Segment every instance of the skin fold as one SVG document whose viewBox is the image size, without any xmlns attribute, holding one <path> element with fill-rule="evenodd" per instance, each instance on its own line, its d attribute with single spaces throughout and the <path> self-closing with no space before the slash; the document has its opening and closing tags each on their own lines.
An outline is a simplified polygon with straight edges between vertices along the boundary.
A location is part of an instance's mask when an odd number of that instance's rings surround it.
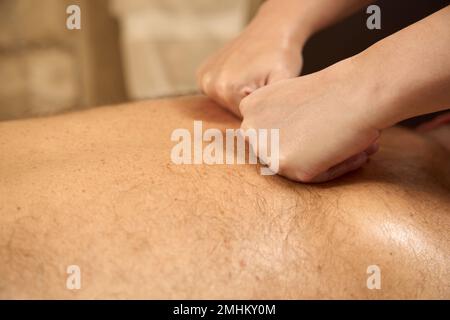
<svg viewBox="0 0 450 320">
<path fill-rule="evenodd" d="M 298 184 L 278 176 L 261 176 L 256 165 L 176 165 L 171 162 L 170 152 L 175 143 L 170 140 L 171 133 L 178 128 L 192 129 L 194 120 L 202 120 L 205 128 L 239 128 L 239 121 L 205 97 L 186 97 L 102 108 L 47 118 L 0 123 L 0 299 L 41 298 L 95 299 L 104 298 L 241 298 L 245 299 L 338 298 L 407 298 L 450 298 L 449 269 L 450 185 L 449 152 L 431 137 L 401 128 L 388 129 L 381 134 L 379 151 L 367 165 L 338 181 L 317 185 Z M 66 288 L 66 267 L 77 264 L 81 270 L 81 289 L 72 291 Z M 366 285 L 369 265 L 378 265 L 381 271 L 381 290 L 369 290 Z"/>
</svg>

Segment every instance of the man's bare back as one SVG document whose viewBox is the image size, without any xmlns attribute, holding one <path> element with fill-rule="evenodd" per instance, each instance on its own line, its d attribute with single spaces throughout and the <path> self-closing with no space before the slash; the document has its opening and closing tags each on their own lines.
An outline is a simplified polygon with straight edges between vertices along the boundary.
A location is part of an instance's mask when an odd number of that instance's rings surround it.
<svg viewBox="0 0 450 320">
<path fill-rule="evenodd" d="M 381 142 L 381 150 L 366 167 L 338 181 L 320 185 L 307 185 L 294 183 L 277 176 L 261 176 L 255 165 L 176 165 L 171 162 L 170 151 L 174 144 L 170 139 L 171 132 L 178 128 L 192 128 L 193 120 L 202 120 L 206 127 L 237 128 L 240 122 L 205 98 L 188 97 L 112 107 L 42 119 L 0 123 L 0 298 L 268 298 L 449 298 L 450 210 L 450 189 L 449 154 L 439 145 L 411 131 L 396 129 L 386 131 Z M 82 273 L 82 289 L 73 291 L 66 289 L 66 267 L 78 264 Z M 367 267 L 377 265 L 381 271 L 382 285 L 380 291 L 367 289 Z"/>
</svg>

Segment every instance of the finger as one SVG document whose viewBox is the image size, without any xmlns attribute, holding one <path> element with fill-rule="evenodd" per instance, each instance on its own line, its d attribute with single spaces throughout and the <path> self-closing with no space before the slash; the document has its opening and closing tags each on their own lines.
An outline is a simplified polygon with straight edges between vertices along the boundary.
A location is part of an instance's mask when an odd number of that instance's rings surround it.
<svg viewBox="0 0 450 320">
<path fill-rule="evenodd" d="M 213 75 L 210 73 L 204 73 L 206 74 L 201 74 L 198 81 L 199 81 L 199 86 L 201 90 L 202 93 L 210 97 L 214 92 L 214 86 Z"/>
<path fill-rule="evenodd" d="M 436 117 L 430 121 L 424 123 L 418 126 L 416 129 L 417 132 L 422 133 L 428 132 L 433 130 L 447 123 L 450 123 L 450 112 L 448 112 Z"/>
<path fill-rule="evenodd" d="M 229 101 L 232 110 L 236 115 L 242 119 L 243 115 L 241 111 L 241 104 L 244 99 L 258 89 L 255 85 L 251 86 L 247 85 L 249 86 L 245 86 L 237 92 L 230 99 L 230 103 Z"/>
<path fill-rule="evenodd" d="M 369 156 L 370 156 L 378 152 L 379 150 L 379 146 L 378 142 L 374 142 L 371 146 L 364 151 L 368 157 Z"/>
<path fill-rule="evenodd" d="M 241 93 L 242 98 L 241 100 L 247 96 L 251 94 L 256 90 L 259 88 L 255 85 L 249 86 L 251 85 L 247 85 L 242 88 L 240 93 Z"/>
<path fill-rule="evenodd" d="M 332 180 L 337 178 L 348 173 L 356 170 L 366 163 L 368 159 L 368 155 L 365 151 L 359 154 L 352 157 L 322 173 L 317 176 L 308 182 L 316 183 L 320 183 Z"/>
<path fill-rule="evenodd" d="M 244 118 L 244 122 L 242 123 L 243 125 L 247 124 L 245 120 L 245 116 L 249 109 L 249 108 L 254 107 L 250 102 L 252 99 L 252 95 L 256 90 L 256 89 L 253 91 L 249 90 L 248 92 L 252 92 L 250 93 L 240 101 L 239 106 L 239 112 Z"/>
<path fill-rule="evenodd" d="M 239 108 L 240 102 L 242 98 L 238 97 L 232 97 L 228 99 L 226 103 L 227 108 L 234 114 L 240 118 L 242 119 L 242 116 Z"/>
<path fill-rule="evenodd" d="M 240 103 L 245 97 L 245 95 L 239 90 L 234 89 L 236 88 L 230 87 L 218 94 L 218 98 L 221 102 L 222 105 L 236 115 L 242 118 L 239 108 Z"/>
<path fill-rule="evenodd" d="M 227 84 L 223 81 L 218 81 L 212 74 L 208 73 L 203 76 L 201 80 L 201 88 L 203 93 L 222 107 L 227 108 L 229 103 L 224 98 L 226 94 L 227 88 Z"/>
</svg>

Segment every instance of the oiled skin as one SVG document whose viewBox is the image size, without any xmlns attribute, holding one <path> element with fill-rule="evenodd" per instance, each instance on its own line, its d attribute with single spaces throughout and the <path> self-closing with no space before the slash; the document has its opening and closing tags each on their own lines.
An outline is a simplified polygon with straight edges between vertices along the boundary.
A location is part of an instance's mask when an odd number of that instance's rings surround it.
<svg viewBox="0 0 450 320">
<path fill-rule="evenodd" d="M 449 278 L 450 228 L 450 156 L 439 145 L 416 134 L 402 129 L 387 130 L 383 135 L 380 152 L 362 169 L 335 182 L 319 185 L 296 184 L 277 176 L 261 177 L 256 166 L 246 165 L 237 166 L 175 165 L 170 161 L 171 133 L 176 128 L 192 128 L 194 120 L 204 120 L 204 127 L 239 128 L 239 121 L 203 97 L 187 97 L 104 108 L 49 118 L 0 123 L 0 298 L 210 298 L 268 298 L 450 298 Z M 66 290 L 66 267 L 74 264 L 79 265 L 82 273 L 82 289 L 77 291 Z M 366 288 L 367 266 L 376 264 L 382 269 L 382 290 L 370 290 Z"/>
</svg>

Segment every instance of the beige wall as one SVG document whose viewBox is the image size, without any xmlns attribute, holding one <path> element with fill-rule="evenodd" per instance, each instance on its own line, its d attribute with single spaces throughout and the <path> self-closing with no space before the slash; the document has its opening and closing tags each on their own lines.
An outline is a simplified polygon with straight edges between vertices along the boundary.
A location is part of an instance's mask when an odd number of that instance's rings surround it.
<svg viewBox="0 0 450 320">
<path fill-rule="evenodd" d="M 126 77 L 126 83 L 129 96 L 135 99 L 140 99 L 171 95 L 190 93 L 197 90 L 195 75 L 196 70 L 205 58 L 240 33 L 248 21 L 250 16 L 255 10 L 257 0 L 137 0 L 112 0 L 112 11 L 120 21 L 121 39 Z"/>
<path fill-rule="evenodd" d="M 83 0 L 79 1 L 57 0 L 0 0 L 0 120 L 55 113 L 74 108 L 122 101 L 126 100 L 117 39 L 117 26 L 112 17 L 108 15 L 108 4 L 106 0 Z M 79 4 L 82 9 L 82 31 L 69 31 L 66 27 L 66 7 L 70 4 Z"/>
<path fill-rule="evenodd" d="M 208 55 L 240 32 L 262 0 L 0 0 L 0 120 L 51 114 L 73 109 L 121 102 L 131 99 L 139 99 L 178 94 L 195 91 L 195 69 Z M 66 30 L 66 9 L 69 4 L 79 4 L 82 10 L 82 30 Z"/>
</svg>

